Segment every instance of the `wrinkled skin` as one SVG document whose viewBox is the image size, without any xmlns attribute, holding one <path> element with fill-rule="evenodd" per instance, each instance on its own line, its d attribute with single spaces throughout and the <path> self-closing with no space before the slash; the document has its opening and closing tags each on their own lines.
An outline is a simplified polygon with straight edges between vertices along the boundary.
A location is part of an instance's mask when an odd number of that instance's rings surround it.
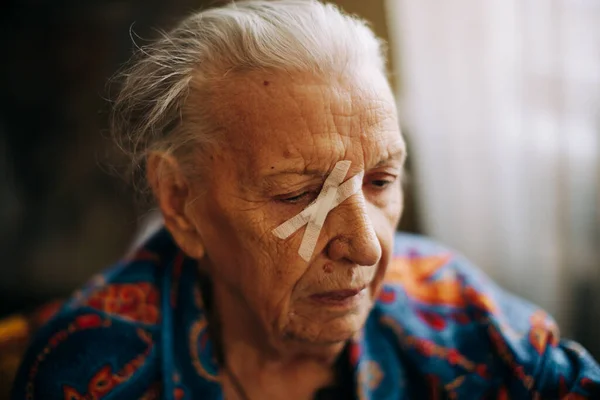
<svg viewBox="0 0 600 400">
<path fill-rule="evenodd" d="M 405 148 L 399 129 L 394 100 L 385 78 L 372 70 L 364 70 L 326 79 L 307 76 L 291 76 L 255 72 L 228 78 L 212 89 L 213 117 L 224 132 L 224 142 L 211 156 L 204 179 L 177 178 L 174 183 L 155 182 L 154 186 L 168 227 L 183 250 L 199 259 L 201 268 L 208 270 L 214 282 L 216 300 L 224 329 L 244 333 L 238 340 L 259 345 L 273 354 L 311 354 L 327 356 L 340 350 L 342 344 L 362 327 L 372 306 L 391 256 L 394 232 L 402 210 L 401 179 Z M 345 180 L 364 172 L 363 189 L 329 212 L 310 262 L 306 262 L 297 254 L 305 227 L 284 241 L 271 233 L 274 228 L 303 210 L 318 195 L 321 185 L 336 163 L 342 160 L 352 161 Z M 309 298 L 315 293 L 367 286 L 366 294 L 351 308 L 327 307 Z M 193 109 L 194 99 L 191 94 L 187 110 Z"/>
</svg>

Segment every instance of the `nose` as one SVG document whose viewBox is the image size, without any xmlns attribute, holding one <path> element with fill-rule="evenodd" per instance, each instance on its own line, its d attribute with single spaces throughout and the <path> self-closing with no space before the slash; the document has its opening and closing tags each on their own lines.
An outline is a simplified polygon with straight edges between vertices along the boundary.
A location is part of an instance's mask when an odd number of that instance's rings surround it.
<svg viewBox="0 0 600 400">
<path fill-rule="evenodd" d="M 337 261 L 346 260 L 351 263 L 366 266 L 374 265 L 378 263 L 382 255 L 382 251 L 381 246 L 368 213 L 364 196 L 360 192 L 347 200 L 347 203 L 339 206 L 338 220 L 336 221 L 340 227 L 327 245 L 327 256 L 333 261 Z"/>
</svg>

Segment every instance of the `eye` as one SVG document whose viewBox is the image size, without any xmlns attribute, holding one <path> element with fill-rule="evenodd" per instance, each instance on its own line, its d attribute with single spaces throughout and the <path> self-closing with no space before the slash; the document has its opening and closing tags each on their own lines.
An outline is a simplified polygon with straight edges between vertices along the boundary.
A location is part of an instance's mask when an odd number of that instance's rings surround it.
<svg viewBox="0 0 600 400">
<path fill-rule="evenodd" d="M 394 182 L 395 181 L 391 180 L 377 179 L 379 180 L 375 180 L 371 181 L 371 183 L 374 187 L 378 189 L 382 189 L 388 186 Z"/>
<path fill-rule="evenodd" d="M 386 177 L 378 177 L 375 179 L 371 179 L 367 181 L 367 184 L 374 190 L 379 190 L 379 191 L 383 190 L 392 185 L 396 182 L 397 178 L 397 177 L 389 175 L 384 176 Z"/>
<path fill-rule="evenodd" d="M 315 199 L 317 194 L 313 191 L 306 191 L 296 195 L 286 195 L 282 196 L 277 200 L 280 202 L 287 204 L 296 204 L 311 201 Z"/>
<path fill-rule="evenodd" d="M 279 200 L 285 203 L 296 203 L 300 201 L 306 196 L 308 195 L 308 192 L 304 192 L 298 195 L 284 198 L 283 198 Z"/>
</svg>

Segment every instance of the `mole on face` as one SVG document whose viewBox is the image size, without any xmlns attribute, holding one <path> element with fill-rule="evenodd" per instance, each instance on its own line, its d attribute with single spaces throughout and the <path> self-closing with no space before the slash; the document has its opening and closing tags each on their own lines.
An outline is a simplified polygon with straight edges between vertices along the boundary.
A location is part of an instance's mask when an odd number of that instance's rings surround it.
<svg viewBox="0 0 600 400">
<path fill-rule="evenodd" d="M 270 83 L 270 82 L 265 80 L 263 83 L 264 86 L 268 86 Z"/>
</svg>

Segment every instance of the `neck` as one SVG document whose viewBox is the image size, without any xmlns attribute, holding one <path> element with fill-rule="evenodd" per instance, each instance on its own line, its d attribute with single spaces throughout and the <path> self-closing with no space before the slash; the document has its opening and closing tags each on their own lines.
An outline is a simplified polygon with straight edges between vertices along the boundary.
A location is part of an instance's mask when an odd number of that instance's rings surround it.
<svg viewBox="0 0 600 400">
<path fill-rule="evenodd" d="M 258 394 L 262 388 L 274 388 L 272 381 L 287 382 L 291 385 L 302 388 L 311 395 L 318 389 L 332 384 L 335 379 L 333 365 L 343 348 L 343 344 L 324 350 L 315 351 L 302 344 L 276 343 L 269 339 L 270 335 L 265 330 L 259 319 L 248 307 L 241 297 L 231 292 L 225 284 L 215 280 L 209 288 L 203 288 L 210 297 L 206 305 L 211 307 L 209 314 L 212 338 L 218 348 L 220 361 L 228 371 L 234 375 L 248 392 Z"/>
</svg>

